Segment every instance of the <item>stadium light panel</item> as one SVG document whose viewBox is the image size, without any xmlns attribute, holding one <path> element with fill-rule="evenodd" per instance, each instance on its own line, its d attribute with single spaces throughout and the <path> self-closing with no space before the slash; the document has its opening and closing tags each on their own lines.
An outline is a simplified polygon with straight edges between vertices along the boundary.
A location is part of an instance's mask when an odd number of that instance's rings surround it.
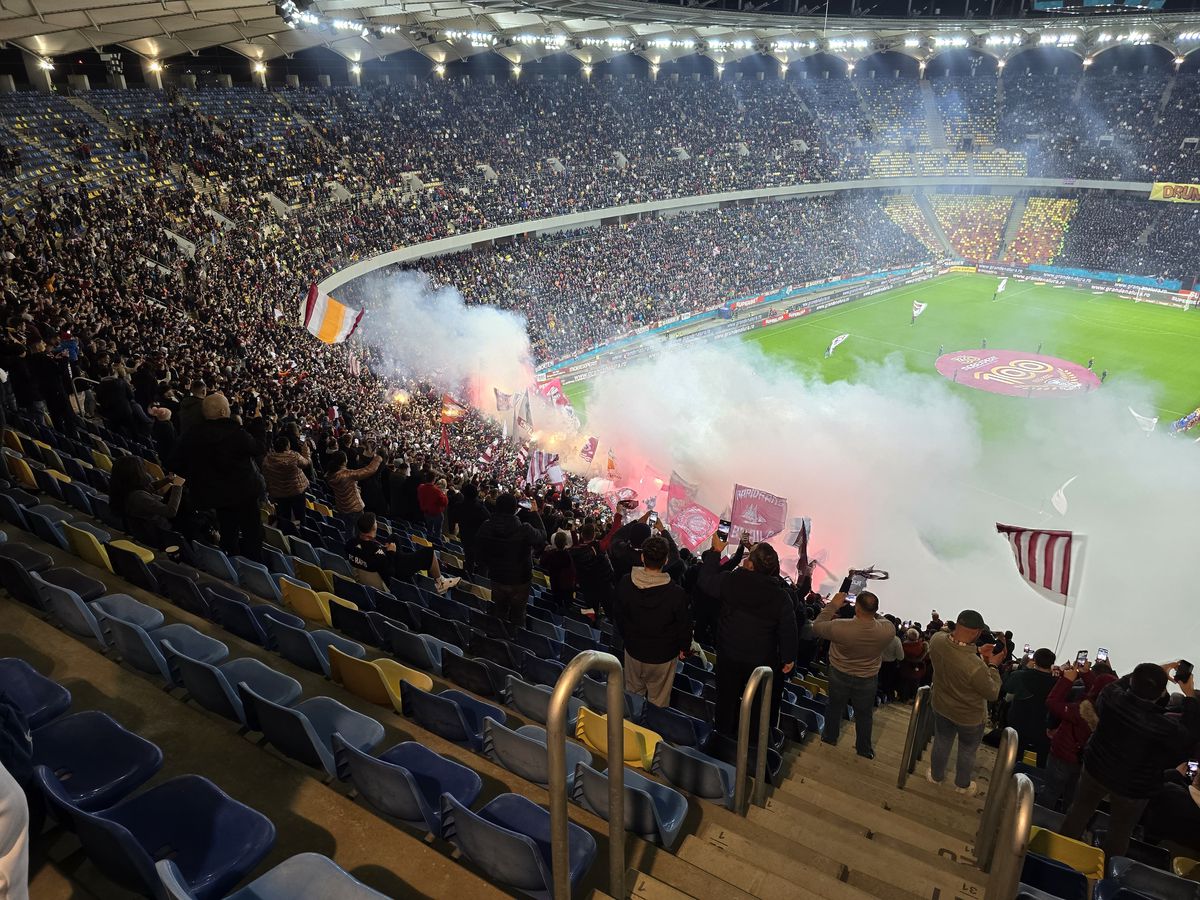
<svg viewBox="0 0 1200 900">
<path fill-rule="evenodd" d="M 911 49 L 920 47 L 921 43 L 921 39 L 914 37 L 909 37 L 904 40 L 904 46 Z"/>
<path fill-rule="evenodd" d="M 933 39 L 934 46 L 940 48 L 964 48 L 969 46 L 969 39 L 962 35 L 950 35 L 948 36 L 935 36 Z"/>
<path fill-rule="evenodd" d="M 148 67 L 149 71 L 154 72 L 160 72 L 162 69 L 162 65 L 160 61 L 156 59 L 149 61 Z"/>
<path fill-rule="evenodd" d="M 266 68 L 265 64 L 260 61 L 256 61 L 253 65 L 253 71 L 257 74 L 263 74 L 266 72 Z"/>
<path fill-rule="evenodd" d="M 984 40 L 987 46 L 1011 47 L 1020 45 L 1023 41 L 1023 37 L 1018 34 L 994 34 L 989 36 Z"/>
<path fill-rule="evenodd" d="M 38 67 L 45 71 L 49 71 L 54 69 L 54 65 L 53 61 L 47 58 L 41 58 L 38 62 Z"/>
</svg>

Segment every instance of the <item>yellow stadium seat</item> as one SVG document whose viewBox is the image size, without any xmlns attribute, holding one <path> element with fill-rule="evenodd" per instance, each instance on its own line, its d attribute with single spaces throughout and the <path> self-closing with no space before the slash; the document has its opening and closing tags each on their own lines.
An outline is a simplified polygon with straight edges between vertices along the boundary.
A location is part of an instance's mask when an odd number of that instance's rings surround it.
<svg viewBox="0 0 1200 900">
<path fill-rule="evenodd" d="M 551 588 L 548 576 L 544 572 L 535 570 L 532 575 L 532 579 L 533 583 L 547 589 Z"/>
<path fill-rule="evenodd" d="M 333 515 L 332 508 L 320 502 L 312 504 L 313 510 L 319 514 L 326 517 L 332 517 Z"/>
<path fill-rule="evenodd" d="M 7 462 L 10 474 L 24 487 L 32 491 L 38 491 L 38 486 L 36 480 L 31 468 L 24 458 L 11 456 L 7 460 Z"/>
<path fill-rule="evenodd" d="M 93 534 L 73 526 L 68 522 L 63 522 L 62 526 L 72 553 L 84 561 L 113 573 L 112 566 L 105 548 Z"/>
<path fill-rule="evenodd" d="M 332 593 L 315 591 L 287 577 L 281 577 L 279 581 L 283 603 L 298 615 L 305 619 L 322 623 L 327 626 L 331 626 L 330 604 L 335 602 L 353 609 L 357 610 L 357 605 L 336 597 Z"/>
<path fill-rule="evenodd" d="M 1105 855 L 1102 850 L 1063 836 L 1049 830 L 1034 826 L 1030 832 L 1029 851 L 1062 863 L 1080 872 L 1090 880 L 1098 880 L 1104 878 L 1105 868 Z"/>
<path fill-rule="evenodd" d="M 296 573 L 296 578 L 308 584 L 313 590 L 318 591 L 333 592 L 333 586 L 331 573 L 312 563 L 293 557 L 292 563 Z"/>
<path fill-rule="evenodd" d="M 398 713 L 402 713 L 400 687 L 401 682 L 407 682 L 425 691 L 433 691 L 433 681 L 428 675 L 386 658 L 370 661 L 358 659 L 340 651 L 335 646 L 329 646 L 331 677 L 359 697 L 382 706 L 390 706 Z"/>
<path fill-rule="evenodd" d="M 46 470 L 46 473 L 60 482 L 65 483 L 71 483 L 72 479 L 60 471 L 51 468 Z"/>
<path fill-rule="evenodd" d="M 490 589 L 481 586 L 465 580 L 460 582 L 458 587 L 466 592 L 486 601 L 491 601 L 492 598 Z"/>
<path fill-rule="evenodd" d="M 102 472 L 111 473 L 113 465 L 112 459 L 107 455 L 97 450 L 92 450 L 93 465 Z"/>
<path fill-rule="evenodd" d="M 464 561 L 455 555 L 446 551 L 438 551 L 439 562 L 445 565 L 449 565 L 461 570 L 464 565 Z"/>
<path fill-rule="evenodd" d="M 1180 877 L 1195 881 L 1200 881 L 1200 861 L 1186 857 L 1177 857 L 1173 859 L 1172 868 L 1174 874 Z"/>
<path fill-rule="evenodd" d="M 160 480 L 164 478 L 164 473 L 161 467 L 157 464 L 151 461 L 143 459 L 143 466 L 146 473 L 152 480 Z"/>
<path fill-rule="evenodd" d="M 20 435 L 14 429 L 5 427 L 3 437 L 3 445 L 23 455 L 25 451 Z"/>
<path fill-rule="evenodd" d="M 425 539 L 415 534 L 411 538 L 412 543 L 417 546 L 432 547 L 431 543 Z"/>
<path fill-rule="evenodd" d="M 624 730 L 623 762 L 627 765 L 648 770 L 651 766 L 655 750 L 661 739 L 659 734 L 625 720 L 623 724 Z M 608 755 L 608 716 L 595 713 L 586 708 L 581 708 L 577 724 L 576 738 L 587 747 L 595 752 Z"/>
</svg>

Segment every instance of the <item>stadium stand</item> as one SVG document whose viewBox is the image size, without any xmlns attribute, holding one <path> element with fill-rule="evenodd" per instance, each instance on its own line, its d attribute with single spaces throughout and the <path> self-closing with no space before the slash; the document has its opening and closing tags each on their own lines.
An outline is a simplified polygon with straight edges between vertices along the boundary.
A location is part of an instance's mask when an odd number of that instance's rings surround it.
<svg viewBox="0 0 1200 900">
<path fill-rule="evenodd" d="M 930 202 L 940 224 L 955 251 L 967 260 L 985 261 L 993 259 L 999 250 L 1003 231 L 1012 205 L 1012 198 L 1003 197 L 936 194 L 930 196 Z"/>
<path fill-rule="evenodd" d="M 885 200 L 884 208 L 889 218 L 906 232 L 912 235 L 936 258 L 944 253 L 942 246 L 922 211 L 910 194 L 892 195 Z"/>
<path fill-rule="evenodd" d="M 1022 265 L 1049 263 L 1060 255 L 1067 231 L 1078 205 L 1078 201 L 1035 197 L 1029 199 L 1022 214 L 1017 232 L 1004 254 L 1004 262 Z"/>
</svg>

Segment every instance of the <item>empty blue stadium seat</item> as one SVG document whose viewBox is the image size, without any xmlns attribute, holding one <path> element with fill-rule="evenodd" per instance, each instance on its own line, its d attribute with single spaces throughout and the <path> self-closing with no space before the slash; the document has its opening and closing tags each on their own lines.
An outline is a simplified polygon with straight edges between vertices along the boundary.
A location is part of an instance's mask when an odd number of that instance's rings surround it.
<svg viewBox="0 0 1200 900">
<path fill-rule="evenodd" d="M 33 573 L 13 559 L 0 555 L 0 585 L 16 600 L 40 612 L 49 612 L 48 605 L 33 577 Z"/>
<path fill-rule="evenodd" d="M 226 896 L 223 900 L 390 900 L 387 896 L 366 886 L 325 856 L 313 853 L 302 853 L 285 860 L 244 887 Z M 198 900 L 198 895 L 190 890 L 176 865 L 170 860 L 160 860 L 155 864 L 168 900 Z"/>
<path fill-rule="evenodd" d="M 340 736 L 334 735 L 333 744 L 339 777 L 353 784 L 360 795 L 381 812 L 437 835 L 441 834 L 441 794 L 448 793 L 465 806 L 472 805 L 482 789 L 482 780 L 475 770 L 442 756 L 416 742 L 406 742 L 393 746 L 376 757 L 350 746 Z"/>
<path fill-rule="evenodd" d="M 337 732 L 347 745 L 366 751 L 373 749 L 384 737 L 384 727 L 374 719 L 354 711 L 332 698 L 323 696 L 307 699 L 291 707 L 275 703 L 253 691 L 244 681 L 237 685 L 243 705 L 248 728 L 263 734 L 269 742 L 284 754 L 305 764 L 323 770 L 330 779 L 337 776 L 336 762 L 333 753 L 332 737 Z"/>
<path fill-rule="evenodd" d="M 1126 857 L 1110 857 L 1106 863 L 1106 877 L 1097 884 L 1093 900 L 1125 900 L 1121 895 L 1122 891 L 1137 895 L 1144 895 L 1155 900 L 1200 900 L 1200 883 L 1180 877 Z"/>
<path fill-rule="evenodd" d="M 597 680 L 585 674 L 580 680 L 581 697 L 585 706 L 594 712 L 607 713 L 607 684 Z M 639 722 L 642 716 L 642 709 L 646 702 L 643 696 L 624 691 L 624 711 L 623 716 L 633 722 Z"/>
<path fill-rule="evenodd" d="M 442 797 L 443 820 L 442 837 L 457 847 L 464 856 L 485 872 L 488 877 L 504 885 L 520 889 L 533 897 L 550 899 L 553 889 L 551 866 L 550 819 L 549 812 L 526 798 L 513 794 L 501 794 L 475 813 L 449 795 Z M 573 890 L 586 873 L 596 855 L 596 841 L 588 831 L 573 823 L 568 823 L 568 863 L 570 884 Z"/>
<path fill-rule="evenodd" d="M 553 660 L 544 659 L 531 655 L 527 655 L 523 672 L 526 679 L 533 683 L 549 685 L 555 685 L 566 666 Z"/>
<path fill-rule="evenodd" d="M 44 676 L 22 659 L 16 658 L 0 658 L 0 692 L 6 695 L 20 709 L 31 729 L 36 729 L 52 721 L 68 709 L 71 703 L 71 694 L 67 689 L 51 679 Z"/>
<path fill-rule="evenodd" d="M 284 575 L 295 578 L 295 569 L 289 556 L 275 548 L 264 544 L 261 549 L 265 566 L 272 575 Z M 234 562 L 236 569 L 237 563 L 237 558 Z"/>
<path fill-rule="evenodd" d="M 251 657 L 240 658 L 216 665 L 192 657 L 176 649 L 168 639 L 162 642 L 162 647 L 176 680 L 200 706 L 243 725 L 247 724 L 242 702 L 236 688 L 237 684 L 244 682 L 259 695 L 277 704 L 289 706 L 301 696 L 302 688 L 296 680 Z"/>
<path fill-rule="evenodd" d="M 522 715 L 543 725 L 547 725 L 549 701 L 554 690 L 548 686 L 531 684 L 519 678 L 511 676 L 506 681 L 504 702 L 515 709 Z M 579 699 L 572 697 L 568 699 L 567 723 L 572 733 L 583 703 Z"/>
<path fill-rule="evenodd" d="M 502 724 L 508 720 L 502 709 L 475 699 L 459 691 L 449 690 L 436 694 L 426 692 L 406 682 L 401 682 L 402 707 L 405 716 L 413 719 L 427 729 L 453 742 L 478 750 L 482 747 L 483 720 L 489 716 Z"/>
<path fill-rule="evenodd" d="M 102 649 L 108 649 L 108 640 L 95 614 L 74 591 L 43 581 L 37 573 L 30 573 L 47 608 L 53 617 L 67 630 L 79 636 L 96 640 Z"/>
<path fill-rule="evenodd" d="M 317 552 L 320 567 L 350 579 L 354 579 L 354 572 L 345 556 L 318 547 Z"/>
<path fill-rule="evenodd" d="M 148 631 L 155 629 L 163 625 L 165 618 L 160 611 L 135 599 L 127 594 L 110 594 L 88 604 L 103 626 L 105 618 L 112 616 L 137 625 Z"/>
<path fill-rule="evenodd" d="M 329 608 L 332 627 L 342 634 L 357 642 L 374 647 L 382 647 L 384 642 L 370 617 L 374 613 L 368 613 L 360 609 L 354 609 L 339 603 L 330 603 Z"/>
<path fill-rule="evenodd" d="M 69 566 L 58 566 L 39 571 L 38 576 L 45 582 L 73 591 L 85 602 L 90 602 L 108 593 L 108 588 L 103 582 Z"/>
<path fill-rule="evenodd" d="M 5 542 L 0 544 L 0 557 L 10 559 L 19 565 L 28 572 L 40 572 L 52 567 L 54 563 L 51 557 L 23 543 Z"/>
<path fill-rule="evenodd" d="M 663 739 L 677 745 L 684 745 L 703 750 L 712 734 L 713 726 L 677 710 L 669 708 L 661 708 L 650 702 L 644 702 L 640 724 L 660 735 Z"/>
<path fill-rule="evenodd" d="M 238 583 L 237 573 L 226 554 L 218 548 L 197 541 L 192 544 L 192 551 L 198 567 L 213 577 L 236 584 Z"/>
<path fill-rule="evenodd" d="M 298 537 L 292 536 L 288 541 L 292 556 L 314 565 L 320 565 L 320 559 L 317 554 L 316 550 L 311 543 Z"/>
<path fill-rule="evenodd" d="M 549 783 L 547 739 L 545 729 L 535 725 L 524 725 L 514 731 L 490 718 L 485 718 L 483 734 L 483 753 L 494 762 L 530 781 L 546 787 Z M 570 790 L 577 764 L 591 765 L 593 760 L 591 752 L 578 743 L 569 740 L 565 742 L 566 752 L 566 785 Z"/>
<path fill-rule="evenodd" d="M 483 661 L 459 656 L 447 653 L 442 660 L 442 674 L 453 683 L 471 692 L 487 699 L 500 700 L 500 694 L 495 687 L 490 673 Z"/>
<path fill-rule="evenodd" d="M 281 602 L 280 590 L 276 582 L 276 578 L 263 565 L 240 556 L 235 556 L 232 562 L 236 575 L 234 579 L 229 579 L 251 593 L 277 604 Z"/>
<path fill-rule="evenodd" d="M 163 754 L 157 746 L 125 728 L 103 712 L 89 710 L 60 718 L 36 730 L 33 735 L 33 763 L 47 768 L 60 783 L 65 796 L 80 809 L 93 811 L 107 808 L 130 794 L 149 779 L 162 767 Z"/>
<path fill-rule="evenodd" d="M 269 609 L 264 617 L 266 629 L 275 647 L 284 658 L 308 670 L 328 677 L 330 673 L 327 648 L 331 644 L 341 651 L 360 659 L 366 659 L 366 652 L 363 646 L 326 630 L 320 629 L 309 632 L 302 625 L 298 626 L 284 621 L 273 609 Z"/>
<path fill-rule="evenodd" d="M 161 588 L 157 578 L 140 556 L 136 553 L 114 545 L 110 543 L 106 547 L 106 551 L 115 574 L 138 587 L 153 593 L 159 593 Z"/>
<path fill-rule="evenodd" d="M 189 774 L 166 781 L 111 808 L 93 814 L 74 805 L 58 780 L 46 767 L 37 767 L 35 776 L 41 789 L 59 817 L 70 822 L 89 859 L 104 875 L 121 885 L 149 897 L 163 897 L 163 890 L 155 868 L 155 858 L 168 856 L 178 868 L 181 881 L 198 900 L 214 900 L 223 896 L 259 863 L 275 843 L 275 829 L 269 818 L 228 796 L 207 779 Z"/>
<path fill-rule="evenodd" d="M 90 516 L 93 515 L 91 495 L 78 484 L 70 482 L 61 485 L 64 500 L 78 511 Z M 71 472 L 67 472 L 72 478 Z"/>
<path fill-rule="evenodd" d="M 625 829 L 649 841 L 673 851 L 688 811 L 687 799 L 681 793 L 641 774 L 626 766 L 623 770 L 624 786 L 624 809 Z M 605 819 L 609 818 L 609 789 L 608 772 L 602 773 L 585 764 L 577 764 L 572 793 L 574 800 L 592 812 Z"/>
<path fill-rule="evenodd" d="M 106 620 L 114 644 L 120 652 L 123 661 L 148 674 L 159 674 L 167 685 L 175 684 L 175 678 L 160 646 L 160 642 L 168 641 L 180 651 L 194 658 L 215 664 L 227 658 L 229 651 L 225 644 L 205 635 L 188 625 L 179 623 L 164 626 L 149 632 L 134 624 L 109 615 Z"/>
<path fill-rule="evenodd" d="M 651 771 L 679 789 L 703 798 L 720 802 L 732 808 L 736 778 L 736 768 L 688 747 L 675 747 L 663 740 L 656 745 Z"/>
<path fill-rule="evenodd" d="M 1020 878 L 1021 883 L 1038 889 L 1064 900 L 1088 900 L 1088 880 L 1083 874 L 1062 863 L 1034 853 L 1027 853 Z"/>
<path fill-rule="evenodd" d="M 203 601 L 213 621 L 232 634 L 260 646 L 266 646 L 268 641 L 266 629 L 257 616 L 253 613 L 247 596 L 239 591 L 219 585 L 206 584 L 203 589 Z"/>
</svg>

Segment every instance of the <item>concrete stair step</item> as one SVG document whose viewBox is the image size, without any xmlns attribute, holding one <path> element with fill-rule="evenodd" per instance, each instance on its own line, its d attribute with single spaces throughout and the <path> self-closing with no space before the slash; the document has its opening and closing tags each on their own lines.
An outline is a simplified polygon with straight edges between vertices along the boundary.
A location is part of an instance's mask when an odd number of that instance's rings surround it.
<svg viewBox="0 0 1200 900">
<path fill-rule="evenodd" d="M 686 900 L 693 896 L 651 876 L 630 868 L 626 873 L 626 887 L 629 893 L 630 900 Z"/>
<path fill-rule="evenodd" d="M 865 900 L 862 893 L 834 879 L 821 880 L 818 884 L 809 880 L 810 874 L 803 872 L 790 872 L 788 877 L 757 862 L 746 861 L 717 844 L 688 836 L 679 848 L 678 855 L 694 865 L 759 900 L 835 900 L 841 898 Z M 842 888 L 848 893 L 828 893 Z M 724 897 L 724 891 L 709 896 Z"/>
<path fill-rule="evenodd" d="M 629 869 L 635 871 L 638 878 L 647 878 L 646 890 L 657 890 L 657 886 L 661 885 L 676 893 L 660 895 L 665 899 L 677 897 L 693 897 L 697 898 L 728 897 L 732 900 L 753 900 L 755 895 L 742 889 L 720 875 L 695 864 L 683 848 L 696 838 L 688 834 L 674 853 L 643 843 L 636 845 L 627 844 L 627 869 L 626 888 L 630 892 L 638 881 L 630 877 Z"/>
<path fill-rule="evenodd" d="M 764 847 L 762 843 L 731 831 L 708 825 L 700 835 L 702 839 L 722 848 L 740 858 L 770 870 L 792 881 L 797 881 L 805 877 L 804 873 L 795 871 L 798 864 L 794 853 L 782 852 Z M 839 864 L 840 871 L 838 887 L 825 882 L 819 886 L 824 890 L 829 890 L 830 897 L 842 897 L 847 889 L 852 889 L 858 897 L 867 896 L 888 900 L 914 900 L 924 895 L 912 892 L 892 881 L 877 878 Z"/>
<path fill-rule="evenodd" d="M 897 872 L 909 872 L 916 878 L 924 878 L 936 883 L 953 884 L 958 877 L 976 883 L 982 888 L 986 875 L 965 865 L 937 855 L 939 846 L 922 847 L 909 843 L 889 846 L 884 842 L 874 840 L 868 828 L 839 820 L 830 812 L 813 815 L 776 802 L 771 808 L 750 807 L 746 819 L 786 838 L 838 860 L 847 866 L 881 878 Z"/>
</svg>

